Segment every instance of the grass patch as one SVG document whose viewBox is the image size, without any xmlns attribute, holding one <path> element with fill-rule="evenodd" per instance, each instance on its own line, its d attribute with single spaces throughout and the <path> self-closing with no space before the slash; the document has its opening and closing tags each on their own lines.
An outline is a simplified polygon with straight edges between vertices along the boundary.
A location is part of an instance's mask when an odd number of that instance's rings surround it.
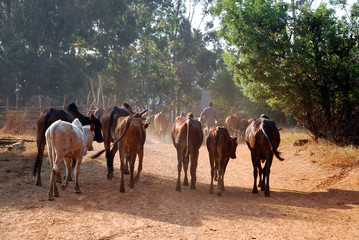
<svg viewBox="0 0 359 240">
<path fill-rule="evenodd" d="M 280 149 L 294 149 L 295 152 L 306 152 L 310 158 L 312 162 L 317 162 L 328 165 L 332 166 L 343 167 L 347 167 L 354 166 L 359 164 L 359 148 L 355 146 L 351 145 L 347 146 L 340 146 L 329 142 L 323 139 L 319 139 L 318 141 L 314 141 L 306 130 L 297 128 L 291 129 L 284 129 L 280 132 L 281 136 L 281 140 Z M 294 146 L 294 143 L 299 140 L 304 140 L 308 140 L 308 143 L 306 143 L 301 146 Z"/>
</svg>

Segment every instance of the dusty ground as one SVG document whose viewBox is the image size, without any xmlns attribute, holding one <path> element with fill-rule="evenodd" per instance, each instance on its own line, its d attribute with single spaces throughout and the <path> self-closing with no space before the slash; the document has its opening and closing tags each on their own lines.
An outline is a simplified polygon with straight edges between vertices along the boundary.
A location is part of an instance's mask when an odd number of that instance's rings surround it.
<svg viewBox="0 0 359 240">
<path fill-rule="evenodd" d="M 181 239 L 359 239 L 359 167 L 337 168 L 329 167 L 310 160 L 309 155 L 292 147 L 280 148 L 285 161 L 274 159 L 271 171 L 271 198 L 265 198 L 263 192 L 252 194 L 252 169 L 249 152 L 244 143 L 240 144 L 237 150 L 237 159 L 229 161 L 225 178 L 226 190 L 221 197 L 209 194 L 210 173 L 207 147 L 201 146 L 197 173 L 197 190 L 191 190 L 187 187 L 182 187 L 182 192 L 175 191 L 177 172 L 176 151 L 168 138 L 166 142 L 148 139 L 145 145 L 144 167 L 140 180 L 132 190 L 128 186 L 128 175 L 125 180 L 126 193 L 119 193 L 119 160 L 116 154 L 114 178 L 110 181 L 106 178 L 106 168 L 104 155 L 96 161 L 85 157 L 81 166 L 80 183 L 82 194 L 74 194 L 74 181 L 63 192 L 60 188 L 60 197 L 53 202 L 47 200 L 49 181 L 49 162 L 45 160 L 42 173 L 43 179 L 43 187 L 35 186 L 31 172 L 34 159 L 25 158 L 16 160 L 10 159 L 0 160 L 0 239 Z M 95 150 L 101 150 L 104 145 L 95 143 Z"/>
</svg>

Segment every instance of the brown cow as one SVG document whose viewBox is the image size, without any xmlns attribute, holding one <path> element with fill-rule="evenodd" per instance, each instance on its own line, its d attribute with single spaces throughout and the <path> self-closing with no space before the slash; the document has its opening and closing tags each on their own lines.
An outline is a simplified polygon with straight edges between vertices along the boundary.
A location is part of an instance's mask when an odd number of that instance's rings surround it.
<svg viewBox="0 0 359 240">
<path fill-rule="evenodd" d="M 253 118 L 248 119 L 244 118 L 242 118 L 241 120 L 240 118 L 239 125 L 239 129 L 238 127 L 239 132 L 238 136 L 241 141 L 243 141 L 245 137 L 245 134 L 246 130 L 249 125 L 253 120 Z"/>
<path fill-rule="evenodd" d="M 165 114 L 161 112 L 155 115 L 154 117 L 154 121 L 155 133 L 160 137 L 165 137 L 166 133 L 169 123 L 167 118 Z"/>
<path fill-rule="evenodd" d="M 214 176 L 218 171 L 218 190 L 217 195 L 219 196 L 223 195 L 221 191 L 224 191 L 224 176 L 226 169 L 228 163 L 230 158 L 235 159 L 236 157 L 236 149 L 238 144 L 237 141 L 237 137 L 231 137 L 226 127 L 216 127 L 211 130 L 207 139 L 207 148 L 209 153 L 209 157 L 211 168 L 211 183 L 209 193 L 213 194 L 213 180 Z"/>
<path fill-rule="evenodd" d="M 188 187 L 188 182 L 187 173 L 189 162 L 189 155 L 191 159 L 191 189 L 195 189 L 196 177 L 196 170 L 198 161 L 199 151 L 203 141 L 203 133 L 201 127 L 201 123 L 193 118 L 193 114 L 189 113 L 186 117 L 178 116 L 176 119 L 172 129 L 171 135 L 173 143 L 177 151 L 178 165 L 178 176 L 176 188 L 177 191 L 181 191 L 181 186 L 180 179 L 182 167 L 182 162 L 185 175 L 183 185 Z"/>
<path fill-rule="evenodd" d="M 52 108 L 46 109 L 42 111 L 38 119 L 37 124 L 36 130 L 37 134 L 36 136 L 37 148 L 38 153 L 34 165 L 33 174 L 36 178 L 35 184 L 38 186 L 42 186 L 41 175 L 41 169 L 43 160 L 43 156 L 45 145 L 46 145 L 45 132 L 51 124 L 58 120 L 60 120 L 68 122 L 72 122 L 75 118 L 78 118 L 82 125 L 88 125 L 93 124 L 95 127 L 95 136 L 94 140 L 98 142 L 103 142 L 103 137 L 101 131 L 101 123 L 99 119 L 100 117 L 96 118 L 93 114 L 91 117 L 87 117 L 81 114 L 75 104 L 72 103 L 67 106 L 65 110 Z"/>
<path fill-rule="evenodd" d="M 117 126 L 115 132 L 115 144 L 119 150 L 121 165 L 121 182 L 120 191 L 125 192 L 124 182 L 125 160 L 130 163 L 130 188 L 134 188 L 134 183 L 138 181 L 142 167 L 144 151 L 143 147 L 146 139 L 146 134 L 145 130 L 149 123 L 143 124 L 141 119 L 131 116 L 125 117 L 119 117 L 117 121 Z M 139 159 L 138 171 L 135 180 L 133 174 L 135 162 L 138 153 Z"/>
<path fill-rule="evenodd" d="M 240 124 L 240 118 L 235 114 L 229 116 L 225 119 L 225 123 L 227 127 L 230 134 L 234 136 L 238 136 Z"/>
<path fill-rule="evenodd" d="M 115 155 L 117 151 L 117 145 L 116 143 L 111 150 L 110 144 L 113 140 L 115 136 L 115 132 L 118 118 L 125 116 L 133 115 L 142 119 L 142 114 L 144 114 L 147 110 L 140 113 L 134 113 L 130 105 L 126 102 L 120 107 L 115 106 L 105 109 L 101 118 L 103 136 L 107 162 L 108 171 L 107 178 L 110 180 L 113 176 L 113 160 Z M 128 173 L 128 168 L 126 168 L 124 172 Z M 99 153 L 95 155 L 99 155 Z"/>
<path fill-rule="evenodd" d="M 272 163 L 273 157 L 273 153 L 280 161 L 285 159 L 281 158 L 277 149 L 280 143 L 280 136 L 279 131 L 276 126 L 274 122 L 268 119 L 265 115 L 261 115 L 261 117 L 251 122 L 246 131 L 245 138 L 248 147 L 251 152 L 251 156 L 253 167 L 253 174 L 254 180 L 253 193 L 258 193 L 257 186 L 257 174 L 258 168 L 261 173 L 261 159 L 264 163 L 265 160 L 265 165 L 263 169 L 263 179 L 261 182 L 261 190 L 265 192 L 265 196 L 268 197 L 270 196 L 269 182 L 270 168 Z"/>
</svg>

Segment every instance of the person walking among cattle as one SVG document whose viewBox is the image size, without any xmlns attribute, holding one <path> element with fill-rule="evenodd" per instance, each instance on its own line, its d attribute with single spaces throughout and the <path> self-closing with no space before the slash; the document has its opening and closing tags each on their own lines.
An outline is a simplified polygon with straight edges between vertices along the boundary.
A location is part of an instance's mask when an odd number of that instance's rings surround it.
<svg viewBox="0 0 359 240">
<path fill-rule="evenodd" d="M 219 118 L 217 110 L 213 107 L 213 103 L 211 102 L 209 102 L 208 107 L 204 108 L 200 115 L 200 122 L 205 125 L 205 134 L 208 135 L 208 134 L 212 128 L 216 126 L 219 122 Z"/>
</svg>

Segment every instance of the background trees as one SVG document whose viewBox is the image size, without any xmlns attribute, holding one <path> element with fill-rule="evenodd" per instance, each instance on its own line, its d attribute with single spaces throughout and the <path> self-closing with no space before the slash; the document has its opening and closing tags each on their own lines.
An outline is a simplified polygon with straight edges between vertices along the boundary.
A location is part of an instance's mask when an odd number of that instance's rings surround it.
<svg viewBox="0 0 359 240">
<path fill-rule="evenodd" d="M 358 108 L 359 104 L 358 91 L 359 82 L 358 33 L 358 7 L 357 3 L 353 6 L 350 18 L 337 18 L 334 11 L 322 3 L 316 10 L 311 10 L 308 4 L 299 8 L 291 9 L 296 5 L 268 0 L 244 1 L 240 2 L 227 0 L 217 3 L 215 11 L 222 21 L 222 35 L 229 45 L 225 59 L 228 66 L 234 73 L 234 77 L 237 83 L 242 85 L 246 96 L 258 101 L 264 100 L 271 106 L 292 115 L 317 138 L 322 137 L 338 143 L 359 143 Z"/>
<path fill-rule="evenodd" d="M 234 112 L 247 117 L 255 117 L 264 112 L 277 121 L 287 122 L 289 116 L 293 116 L 304 126 L 309 129 L 315 138 L 323 137 L 339 143 L 359 143 L 358 36 L 358 3 L 354 4 L 344 17 L 337 17 L 334 10 L 323 4 L 315 9 L 311 8 L 311 1 L 297 1 L 285 2 L 270 0 L 237 1 L 233 0 L 212 1 L 184 0 L 165 1 L 87 0 L 42 0 L 36 1 L 2 0 L 0 6 L 0 104 L 27 105 L 34 96 L 51 97 L 53 105 L 61 105 L 65 94 L 69 101 L 86 103 L 91 89 L 90 78 L 96 87 L 101 78 L 106 105 L 120 104 L 124 101 L 130 102 L 135 109 L 149 108 L 153 111 L 165 110 L 172 118 L 182 112 L 200 110 L 199 102 L 202 90 L 210 90 L 212 100 L 223 118 Z M 221 20 L 221 40 L 217 35 L 213 22 L 194 21 L 196 13 L 201 7 L 203 16 L 208 15 L 212 4 L 212 10 Z M 332 1 L 339 8 L 346 7 L 345 1 Z"/>
</svg>

